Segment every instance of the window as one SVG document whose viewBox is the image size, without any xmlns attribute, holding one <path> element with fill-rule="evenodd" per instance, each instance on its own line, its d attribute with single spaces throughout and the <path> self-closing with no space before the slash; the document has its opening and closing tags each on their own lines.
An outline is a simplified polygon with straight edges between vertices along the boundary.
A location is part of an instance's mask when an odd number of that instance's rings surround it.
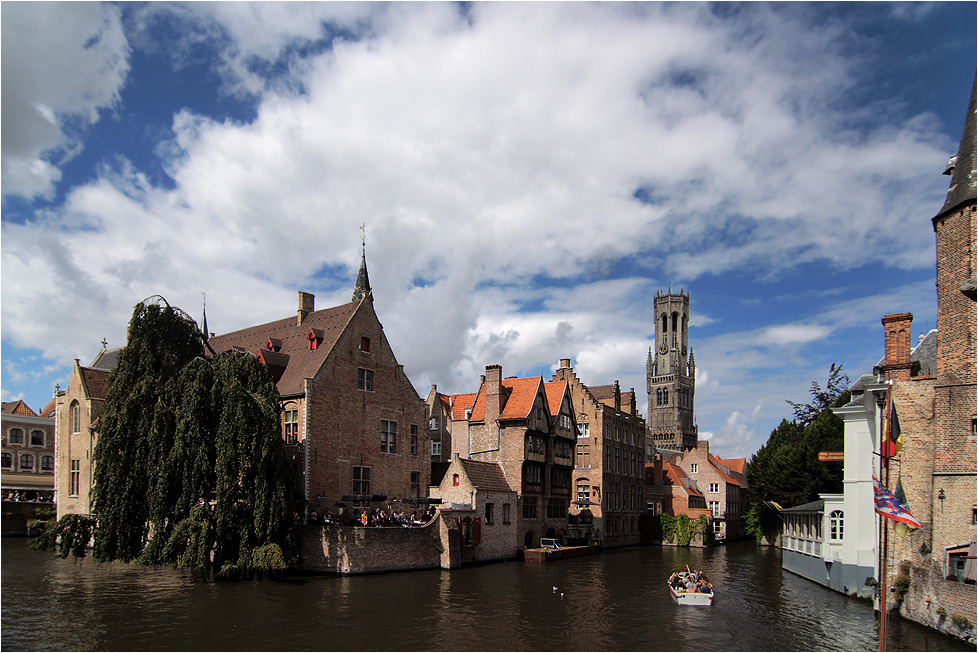
<svg viewBox="0 0 978 653">
<path fill-rule="evenodd" d="M 493 511 L 494 503 L 485 503 L 485 524 L 492 524 L 493 518 Z"/>
<path fill-rule="evenodd" d="M 353 466 L 353 494 L 369 494 L 370 488 L 370 467 Z"/>
<path fill-rule="evenodd" d="M 590 427 L 589 423 L 578 423 L 578 437 L 586 438 L 590 436 Z"/>
<path fill-rule="evenodd" d="M 532 435 L 527 435 L 528 451 L 541 454 L 545 453 L 545 441 L 543 437 Z"/>
<path fill-rule="evenodd" d="M 50 455 L 42 455 L 41 458 L 41 471 L 54 472 L 54 457 Z"/>
<path fill-rule="evenodd" d="M 526 484 L 533 485 L 542 485 L 542 467 L 535 465 L 527 465 L 525 471 L 524 480 Z"/>
<path fill-rule="evenodd" d="M 578 482 L 577 487 L 577 497 L 578 507 L 583 510 L 588 507 L 590 496 L 590 485 L 585 482 Z"/>
<path fill-rule="evenodd" d="M 286 444 L 293 445 L 298 444 L 298 410 L 294 409 L 287 409 L 284 411 L 285 433 L 285 438 Z"/>
<path fill-rule="evenodd" d="M 20 458 L 19 471 L 33 471 L 35 462 L 33 454 L 25 453 L 20 454 Z"/>
<path fill-rule="evenodd" d="M 413 471 L 410 473 L 411 485 L 411 491 L 414 497 L 420 497 L 420 471 Z"/>
<path fill-rule="evenodd" d="M 615 429 L 615 441 L 620 441 L 620 428 L 616 426 Z"/>
<path fill-rule="evenodd" d="M 429 430 L 435 431 L 439 429 L 439 420 L 438 416 L 430 417 L 429 424 Z"/>
<path fill-rule="evenodd" d="M 567 509 L 565 500 L 557 498 L 551 498 L 547 500 L 546 515 L 548 519 L 562 519 L 567 517 Z"/>
<path fill-rule="evenodd" d="M 834 540 L 841 541 L 843 538 L 843 529 L 844 515 L 843 511 L 836 510 L 830 513 L 829 522 L 829 528 L 830 540 Z"/>
<path fill-rule="evenodd" d="M 9 444 L 24 444 L 24 431 L 19 428 L 13 428 L 9 430 L 8 439 Z"/>
<path fill-rule="evenodd" d="M 577 446 L 577 467 L 582 468 L 590 468 L 590 444 L 582 444 Z"/>
<path fill-rule="evenodd" d="M 719 493 L 719 483 L 710 483 L 709 486 L 709 492 L 712 493 Z"/>
<path fill-rule="evenodd" d="M 566 441 L 560 440 L 555 441 L 555 456 L 570 458 L 571 454 L 570 444 Z"/>
<path fill-rule="evenodd" d="M 536 497 L 528 497 L 524 496 L 523 498 L 522 515 L 524 519 L 533 519 L 537 518 L 537 509 L 538 503 Z"/>
<path fill-rule="evenodd" d="M 693 473 L 697 473 L 698 471 L 698 464 L 694 463 L 693 462 L 690 466 L 690 472 Z"/>
<path fill-rule="evenodd" d="M 720 501 L 708 501 L 708 506 L 714 518 L 717 518 L 721 516 L 720 507 Z"/>
<path fill-rule="evenodd" d="M 13 454 L 6 452 L 2 452 L 2 462 L 0 462 L 0 466 L 4 469 L 12 469 L 13 465 Z"/>
<path fill-rule="evenodd" d="M 504 524 L 510 524 L 510 511 L 511 505 L 508 503 L 504 503 L 502 506 L 502 520 Z"/>
<path fill-rule="evenodd" d="M 40 430 L 32 430 L 30 436 L 30 442 L 31 446 L 44 446 L 45 436 L 44 432 Z"/>
<path fill-rule="evenodd" d="M 440 457 L 442 454 L 442 443 L 439 441 L 435 442 L 431 442 L 431 455 L 434 457 Z"/>
<path fill-rule="evenodd" d="M 569 469 L 565 468 L 554 468 L 551 472 L 551 487 L 557 489 L 564 489 L 569 487 L 570 475 Z"/>
<path fill-rule="evenodd" d="M 460 475 L 458 474 L 453 474 L 453 486 L 457 486 L 456 487 L 460 485 Z"/>
<path fill-rule="evenodd" d="M 411 455 L 418 456 L 418 436 L 413 433 L 410 437 L 410 449 Z"/>
<path fill-rule="evenodd" d="M 70 462 L 70 480 L 69 495 L 73 497 L 79 496 L 80 488 L 80 459 L 72 459 Z"/>
<path fill-rule="evenodd" d="M 388 420 L 381 420 L 381 431 L 380 448 L 381 452 L 394 453 L 396 452 L 395 446 L 396 444 L 396 422 Z"/>
<path fill-rule="evenodd" d="M 570 416 L 565 414 L 560 414 L 560 425 L 562 429 L 569 430 L 572 428 L 572 425 Z"/>
<path fill-rule="evenodd" d="M 366 337 L 361 337 L 360 346 L 360 351 L 366 353 L 370 353 L 370 339 Z"/>
<path fill-rule="evenodd" d="M 358 377 L 357 386 L 359 390 L 372 391 L 373 379 L 373 371 L 362 368 L 358 368 Z"/>
<path fill-rule="evenodd" d="M 80 406 L 77 401 L 73 401 L 70 407 L 71 433 L 80 433 L 81 427 L 81 415 Z"/>
</svg>

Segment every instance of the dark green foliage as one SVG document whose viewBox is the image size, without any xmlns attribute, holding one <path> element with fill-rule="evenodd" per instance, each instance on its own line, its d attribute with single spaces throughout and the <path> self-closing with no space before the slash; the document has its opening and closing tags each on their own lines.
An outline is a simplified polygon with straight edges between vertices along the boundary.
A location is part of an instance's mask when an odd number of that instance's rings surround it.
<svg viewBox="0 0 978 653">
<path fill-rule="evenodd" d="M 681 514 L 675 517 L 664 513 L 656 516 L 660 521 L 661 526 L 662 542 L 673 543 L 680 547 L 689 547 L 696 535 L 708 531 L 709 519 L 703 514 L 695 523 L 687 514 Z"/>
<path fill-rule="evenodd" d="M 169 565 L 236 578 L 256 570 L 264 575 L 298 562 L 301 498 L 295 476 L 286 458 L 281 434 L 278 392 L 267 369 L 252 355 L 230 352 L 208 359 L 201 357 L 204 339 L 191 318 L 161 300 L 137 305 L 129 330 L 129 341 L 112 373 L 95 451 L 94 513 L 98 519 L 94 556 L 100 561 L 117 560 Z"/>
<path fill-rule="evenodd" d="M 77 558 L 85 557 L 87 550 L 95 525 L 95 520 L 88 516 L 72 514 L 66 514 L 57 523 L 47 528 L 38 536 L 32 539 L 29 543 L 30 548 L 37 550 L 47 550 L 58 542 L 58 553 L 60 558 L 64 559 L 70 555 Z"/>
<path fill-rule="evenodd" d="M 748 484 L 748 508 L 745 514 L 746 531 L 760 542 L 763 535 L 778 527 L 780 522 L 772 511 L 762 504 L 766 501 L 773 501 L 786 508 L 817 500 L 820 493 L 842 493 L 842 462 L 820 462 L 817 455 L 822 451 L 843 451 L 844 431 L 843 421 L 832 412 L 831 408 L 843 405 L 850 399 L 846 388 L 847 379 L 840 366 L 833 364 L 830 369 L 829 380 L 826 390 L 822 390 L 817 382 L 813 382 L 811 392 L 814 401 L 806 405 L 794 404 L 796 419 L 792 421 L 784 420 L 771 433 L 767 442 L 755 452 L 745 467 L 745 474 Z"/>
</svg>

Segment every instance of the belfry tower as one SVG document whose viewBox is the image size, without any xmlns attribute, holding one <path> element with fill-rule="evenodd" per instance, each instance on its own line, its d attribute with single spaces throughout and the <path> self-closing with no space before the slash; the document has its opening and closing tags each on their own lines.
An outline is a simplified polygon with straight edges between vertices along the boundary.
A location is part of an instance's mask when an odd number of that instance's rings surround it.
<svg viewBox="0 0 978 653">
<path fill-rule="evenodd" d="M 648 417 L 648 436 L 656 447 L 682 451 L 697 446 L 698 431 L 694 418 L 695 368 L 693 352 L 688 348 L 688 335 L 690 298 L 688 293 L 673 294 L 671 288 L 667 294 L 656 293 L 654 300 L 655 330 L 654 350 L 650 346 L 647 363 Z"/>
</svg>

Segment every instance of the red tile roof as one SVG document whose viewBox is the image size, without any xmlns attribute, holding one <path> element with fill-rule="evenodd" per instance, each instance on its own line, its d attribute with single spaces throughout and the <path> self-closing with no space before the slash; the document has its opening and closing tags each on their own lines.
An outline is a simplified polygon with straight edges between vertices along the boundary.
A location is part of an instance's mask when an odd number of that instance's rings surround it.
<svg viewBox="0 0 978 653">
<path fill-rule="evenodd" d="M 492 491 L 504 491 L 511 492 L 513 491 L 506 479 L 502 470 L 497 463 L 484 462 L 459 458 L 459 459 L 469 479 L 476 488 Z"/>
<path fill-rule="evenodd" d="M 79 367 L 82 381 L 86 390 L 87 397 L 91 399 L 105 399 L 107 395 L 108 384 L 110 373 L 108 370 Z"/>
<path fill-rule="evenodd" d="M 465 394 L 451 395 L 451 420 L 458 421 L 466 419 L 465 411 L 473 408 L 476 398 L 476 393 L 469 393 Z"/>
<path fill-rule="evenodd" d="M 568 385 L 566 381 L 559 381 L 555 382 L 546 382 L 544 385 L 551 416 L 557 418 L 563 398 L 568 389 Z"/>
<path fill-rule="evenodd" d="M 304 380 L 315 376 L 360 304 L 360 302 L 352 302 L 339 306 L 310 312 L 300 325 L 294 316 L 209 338 L 208 344 L 217 354 L 239 347 L 251 355 L 257 355 L 260 350 L 267 356 L 266 345 L 270 339 L 281 341 L 280 356 L 275 356 L 277 363 L 287 359 L 287 365 L 276 385 L 282 395 L 301 394 L 304 390 Z M 315 350 L 309 350 L 309 329 L 323 332 L 323 340 Z"/>
<path fill-rule="evenodd" d="M 22 400 L 17 400 L 15 401 L 2 403 L 2 413 L 11 414 L 36 417 L 38 415 Z"/>
<path fill-rule="evenodd" d="M 538 392 L 542 383 L 542 377 L 531 377 L 529 378 L 511 378 L 502 380 L 502 384 L 509 392 L 500 419 L 524 419 L 529 416 Z"/>
</svg>

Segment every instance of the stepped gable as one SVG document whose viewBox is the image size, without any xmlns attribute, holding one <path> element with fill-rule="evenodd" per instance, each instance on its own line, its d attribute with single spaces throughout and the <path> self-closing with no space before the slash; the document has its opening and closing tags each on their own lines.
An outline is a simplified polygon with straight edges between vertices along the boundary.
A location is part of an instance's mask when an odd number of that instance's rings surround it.
<svg viewBox="0 0 978 653">
<path fill-rule="evenodd" d="M 38 415 L 22 400 L 14 400 L 16 401 L 2 403 L 2 412 L 6 414 L 11 414 L 35 417 Z"/>
<path fill-rule="evenodd" d="M 294 316 L 210 338 L 208 344 L 215 353 L 222 353 L 237 348 L 257 357 L 259 352 L 281 364 L 286 364 L 276 385 L 281 395 L 298 394 L 304 392 L 304 379 L 314 378 L 361 302 L 351 302 L 343 305 L 309 312 L 299 324 Z M 309 334 L 312 329 L 317 339 L 321 334 L 322 338 L 316 349 L 310 350 Z M 282 342 L 279 351 L 271 354 L 267 346 L 271 342 Z"/>
<path fill-rule="evenodd" d="M 460 458 L 459 459 L 469 479 L 475 487 L 483 490 L 512 492 L 513 491 L 506 479 L 500 466 L 496 463 L 484 462 Z"/>
</svg>

